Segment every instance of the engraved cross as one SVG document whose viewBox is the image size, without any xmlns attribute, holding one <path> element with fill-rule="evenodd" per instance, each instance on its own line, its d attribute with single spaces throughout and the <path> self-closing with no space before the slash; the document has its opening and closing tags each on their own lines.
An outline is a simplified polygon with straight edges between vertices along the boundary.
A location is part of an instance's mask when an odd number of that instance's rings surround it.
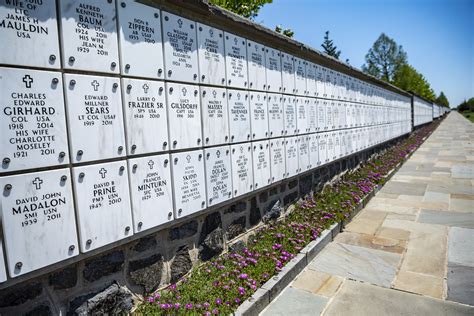
<svg viewBox="0 0 474 316">
<path fill-rule="evenodd" d="M 144 91 L 145 94 L 147 94 L 149 89 L 149 86 L 145 83 L 142 87 Z"/>
<path fill-rule="evenodd" d="M 95 81 L 91 82 L 92 87 L 93 85 L 94 91 L 98 91 L 98 87 L 101 85 L 96 81 L 98 80 L 93 80 Z"/>
<path fill-rule="evenodd" d="M 106 169 L 102 168 L 101 168 L 99 172 L 100 173 L 102 178 L 105 178 L 107 171 Z"/>
<path fill-rule="evenodd" d="M 152 168 L 153 170 L 154 163 L 153 159 L 152 161 L 151 159 L 148 163 L 148 164 L 151 170 Z"/>
<path fill-rule="evenodd" d="M 186 96 L 187 92 L 187 90 L 184 86 L 182 89 L 183 96 Z"/>
<path fill-rule="evenodd" d="M 33 81 L 33 77 L 32 79 L 29 75 L 25 75 L 23 78 L 23 82 L 25 83 L 26 87 L 27 88 L 31 88 Z"/>
<path fill-rule="evenodd" d="M 39 177 L 36 177 L 32 182 L 35 186 L 36 190 L 42 189 L 41 188 L 41 184 L 43 183 L 43 179 L 42 181 Z"/>
</svg>

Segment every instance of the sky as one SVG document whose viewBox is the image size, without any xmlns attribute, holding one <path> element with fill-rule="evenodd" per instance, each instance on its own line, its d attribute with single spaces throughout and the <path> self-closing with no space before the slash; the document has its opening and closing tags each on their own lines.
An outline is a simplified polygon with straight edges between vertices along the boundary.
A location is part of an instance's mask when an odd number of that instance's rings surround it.
<svg viewBox="0 0 474 316">
<path fill-rule="evenodd" d="M 341 52 L 340 59 L 344 61 L 348 58 L 351 65 L 360 68 L 364 63 L 366 53 L 382 32 L 395 40 L 408 53 L 408 62 L 424 75 L 437 95 L 443 90 L 453 108 L 464 100 L 474 96 L 474 0 L 273 0 L 273 3 L 263 6 L 254 21 L 274 30 L 275 25 L 280 25 L 284 28 L 289 28 L 295 32 L 294 39 L 319 50 L 326 30 L 330 31 L 330 37 Z"/>
</svg>

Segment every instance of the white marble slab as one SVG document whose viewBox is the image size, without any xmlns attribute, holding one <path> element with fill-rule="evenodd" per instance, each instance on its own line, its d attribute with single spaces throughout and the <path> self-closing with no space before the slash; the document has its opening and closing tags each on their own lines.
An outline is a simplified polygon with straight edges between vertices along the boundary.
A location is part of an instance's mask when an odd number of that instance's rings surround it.
<svg viewBox="0 0 474 316">
<path fill-rule="evenodd" d="M 27 3 L 30 1 L 22 1 L 0 0 L 0 21 L 2 45 L 5 48 L 10 48 L 8 52 L 3 51 L 0 55 L 0 64 L 5 64 L 48 68 L 52 68 L 56 69 L 60 68 L 60 56 L 57 19 L 56 10 L 56 1 L 32 1 L 32 3 Z"/>
<path fill-rule="evenodd" d="M 296 57 L 294 57 L 295 75 L 295 94 L 298 95 L 302 96 L 306 95 L 306 61 L 300 58 Z"/>
<path fill-rule="evenodd" d="M 282 85 L 283 89 L 282 91 L 283 93 L 294 94 L 295 92 L 295 73 L 294 58 L 292 55 L 281 52 L 282 70 Z"/>
<path fill-rule="evenodd" d="M 205 157 L 207 200 L 208 206 L 212 206 L 228 200 L 232 197 L 232 181 L 231 158 L 230 146 L 222 146 L 218 147 L 208 148 L 204 150 Z"/>
<path fill-rule="evenodd" d="M 171 163 L 169 154 L 156 155 L 130 159 L 128 161 L 131 202 L 132 206 L 133 224 L 135 233 L 143 231 L 174 220 L 171 172 Z"/>
<path fill-rule="evenodd" d="M 247 40 L 248 71 L 249 89 L 264 91 L 266 90 L 266 83 L 265 60 L 265 51 L 266 47 L 263 45 L 253 41 Z"/>
<path fill-rule="evenodd" d="M 282 100 L 283 104 L 284 114 L 284 119 L 285 135 L 288 136 L 292 136 L 297 134 L 297 113 L 296 98 L 291 96 L 285 95 L 284 95 Z"/>
<path fill-rule="evenodd" d="M 169 139 L 168 137 L 166 100 L 165 96 L 164 83 L 159 81 L 142 80 L 122 78 L 122 94 L 127 146 L 127 153 L 131 155 L 148 153 L 164 151 L 169 149 Z"/>
<path fill-rule="evenodd" d="M 109 1 L 65 0 L 58 1 L 60 9 L 61 25 L 61 36 L 63 68 L 116 74 L 120 72 L 118 45 L 117 26 L 116 21 L 117 17 L 115 0 Z"/>
<path fill-rule="evenodd" d="M 315 64 L 311 62 L 305 61 L 306 63 L 306 91 L 305 95 L 309 97 L 316 97 L 317 95 L 317 85 L 316 81 L 317 75 L 317 69 Z"/>
<path fill-rule="evenodd" d="M 207 87 L 201 86 L 201 96 L 202 118 L 202 126 L 203 130 L 204 146 L 211 146 L 229 143 L 230 138 L 229 125 L 229 115 L 226 89 L 222 88 Z"/>
<path fill-rule="evenodd" d="M 318 115 L 317 100 L 314 98 L 306 98 L 307 102 L 307 116 L 308 132 L 313 133 L 318 131 L 318 120 L 317 113 Z"/>
<path fill-rule="evenodd" d="M 87 252 L 117 241 L 133 235 L 128 174 L 126 160 L 72 168 L 74 183 L 74 193 L 76 204 L 76 212 L 81 252 Z"/>
<path fill-rule="evenodd" d="M 309 143 L 310 139 L 308 135 L 300 135 L 302 136 L 298 136 L 298 155 L 299 159 L 298 164 L 299 168 L 299 173 L 304 172 L 310 169 L 311 167 L 310 160 Z"/>
<path fill-rule="evenodd" d="M 272 183 L 280 181 L 286 177 L 286 161 L 285 142 L 286 142 L 284 138 L 276 138 L 270 140 L 270 159 L 271 179 Z"/>
<path fill-rule="evenodd" d="M 251 120 L 249 99 L 249 94 L 245 91 L 228 89 L 227 92 L 228 99 L 229 117 L 229 122 L 230 142 L 233 143 L 246 141 L 250 141 L 251 137 Z"/>
<path fill-rule="evenodd" d="M 202 138 L 202 130 L 201 111 L 199 87 L 195 85 L 180 84 L 168 82 L 166 84 L 166 90 L 168 117 L 168 122 L 170 145 L 172 150 L 200 147 L 203 145 Z"/>
<path fill-rule="evenodd" d="M 265 141 L 252 142 L 252 153 L 253 163 L 254 185 L 254 190 L 259 189 L 268 185 L 271 183 L 270 157 L 270 142 L 267 140 L 263 140 Z"/>
<path fill-rule="evenodd" d="M 216 85 L 226 85 L 225 55 L 224 44 L 223 31 L 219 29 L 203 24 L 197 22 L 197 32 L 199 64 L 199 74 L 200 72 L 199 81 L 200 83 Z"/>
<path fill-rule="evenodd" d="M 265 58 L 265 65 L 267 88 L 268 92 L 277 92 L 282 93 L 282 81 L 281 54 L 279 50 L 270 47 L 266 47 Z"/>
<path fill-rule="evenodd" d="M 251 122 L 252 140 L 257 140 L 267 138 L 269 137 L 269 124 L 267 102 L 267 97 L 266 93 L 262 92 L 249 92 L 250 102 L 250 114 Z"/>
<path fill-rule="evenodd" d="M 83 162 L 125 156 L 125 141 L 121 94 L 120 82 L 119 78 L 105 77 L 71 74 L 64 74 L 64 81 L 66 100 L 66 105 L 69 127 L 69 135 L 71 155 L 73 162 Z"/>
<path fill-rule="evenodd" d="M 309 153 L 310 159 L 309 157 L 310 164 L 310 168 L 314 168 L 320 165 L 321 164 L 319 158 L 319 140 L 320 134 L 314 133 L 309 135 L 309 146 L 308 144 L 309 149 Z"/>
<path fill-rule="evenodd" d="M 299 165 L 298 142 L 298 137 L 296 136 L 292 136 L 294 137 L 289 137 L 285 138 L 286 142 L 285 143 L 285 148 L 286 156 L 285 154 L 286 166 L 286 177 L 291 177 L 297 175 L 299 172 Z"/>
<path fill-rule="evenodd" d="M 319 161 L 321 165 L 326 164 L 328 163 L 327 144 L 327 132 L 323 132 L 325 133 L 319 133 Z"/>
<path fill-rule="evenodd" d="M 121 62 L 121 74 L 125 75 L 142 77 L 156 79 L 164 78 L 164 68 L 162 35 L 161 22 L 161 13 L 159 9 L 130 0 L 120 0 L 117 6 L 118 12 L 119 41 Z"/>
<path fill-rule="evenodd" d="M 233 196 L 236 197 L 244 194 L 249 192 L 253 190 L 253 171 L 252 152 L 252 148 L 251 143 L 243 143 L 241 144 L 231 145 L 232 181 Z"/>
<path fill-rule="evenodd" d="M 198 52 L 197 45 L 196 22 L 162 10 L 163 42 L 164 50 L 165 78 L 169 80 L 191 83 L 198 83 Z"/>
<path fill-rule="evenodd" d="M 173 187 L 174 197 L 175 218 L 180 218 L 197 212 L 205 208 L 206 208 L 206 179 L 204 165 L 203 150 L 193 150 L 195 151 L 190 151 L 171 154 Z"/>
<path fill-rule="evenodd" d="M 297 97 L 296 99 L 297 119 L 297 133 L 300 134 L 308 133 L 309 131 L 308 116 L 307 110 L 308 112 L 309 102 L 308 98 L 301 97 Z"/>
<path fill-rule="evenodd" d="M 284 136 L 285 129 L 284 122 L 285 124 L 284 118 L 283 99 L 283 95 L 277 94 L 268 93 L 267 96 L 268 120 L 269 120 L 269 137 L 271 138 Z"/>
<path fill-rule="evenodd" d="M 1 162 L 0 174 L 4 172 L 65 164 L 69 163 L 69 158 L 62 79 L 60 74 L 51 72 L 6 68 L 0 68 L 0 93 L 2 97 L 2 102 L 0 106 L 0 156 Z"/>
<path fill-rule="evenodd" d="M 0 199 L 0 205 L 2 216 L 2 224 L 8 269 L 10 277 L 16 277 L 60 261 L 76 256 L 79 252 L 76 231 L 76 224 L 72 194 L 70 173 L 69 169 L 59 169 L 59 170 L 31 173 L 0 178 L 0 186 L 3 193 Z"/>
<path fill-rule="evenodd" d="M 233 33 L 224 32 L 225 59 L 226 61 L 226 71 L 227 87 L 248 88 L 248 77 L 247 54 L 246 42 L 245 38 L 232 34 Z"/>
</svg>

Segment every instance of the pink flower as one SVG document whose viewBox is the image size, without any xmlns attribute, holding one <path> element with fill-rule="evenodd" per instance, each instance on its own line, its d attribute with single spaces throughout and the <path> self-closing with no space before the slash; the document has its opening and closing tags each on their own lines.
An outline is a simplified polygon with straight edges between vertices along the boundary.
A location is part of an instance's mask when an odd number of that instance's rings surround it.
<svg viewBox="0 0 474 316">
<path fill-rule="evenodd" d="M 248 275 L 244 273 L 240 274 L 238 277 L 241 279 L 247 279 L 248 277 Z"/>
</svg>

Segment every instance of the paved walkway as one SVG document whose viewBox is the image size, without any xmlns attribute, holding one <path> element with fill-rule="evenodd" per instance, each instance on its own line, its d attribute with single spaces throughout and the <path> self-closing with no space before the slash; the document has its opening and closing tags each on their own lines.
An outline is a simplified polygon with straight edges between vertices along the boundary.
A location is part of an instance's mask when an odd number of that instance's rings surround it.
<svg viewBox="0 0 474 316">
<path fill-rule="evenodd" d="M 474 315 L 474 125 L 454 111 L 449 115 L 438 128 L 346 228 L 344 232 L 338 235 L 278 297 L 261 315 L 423 315 Z"/>
</svg>

